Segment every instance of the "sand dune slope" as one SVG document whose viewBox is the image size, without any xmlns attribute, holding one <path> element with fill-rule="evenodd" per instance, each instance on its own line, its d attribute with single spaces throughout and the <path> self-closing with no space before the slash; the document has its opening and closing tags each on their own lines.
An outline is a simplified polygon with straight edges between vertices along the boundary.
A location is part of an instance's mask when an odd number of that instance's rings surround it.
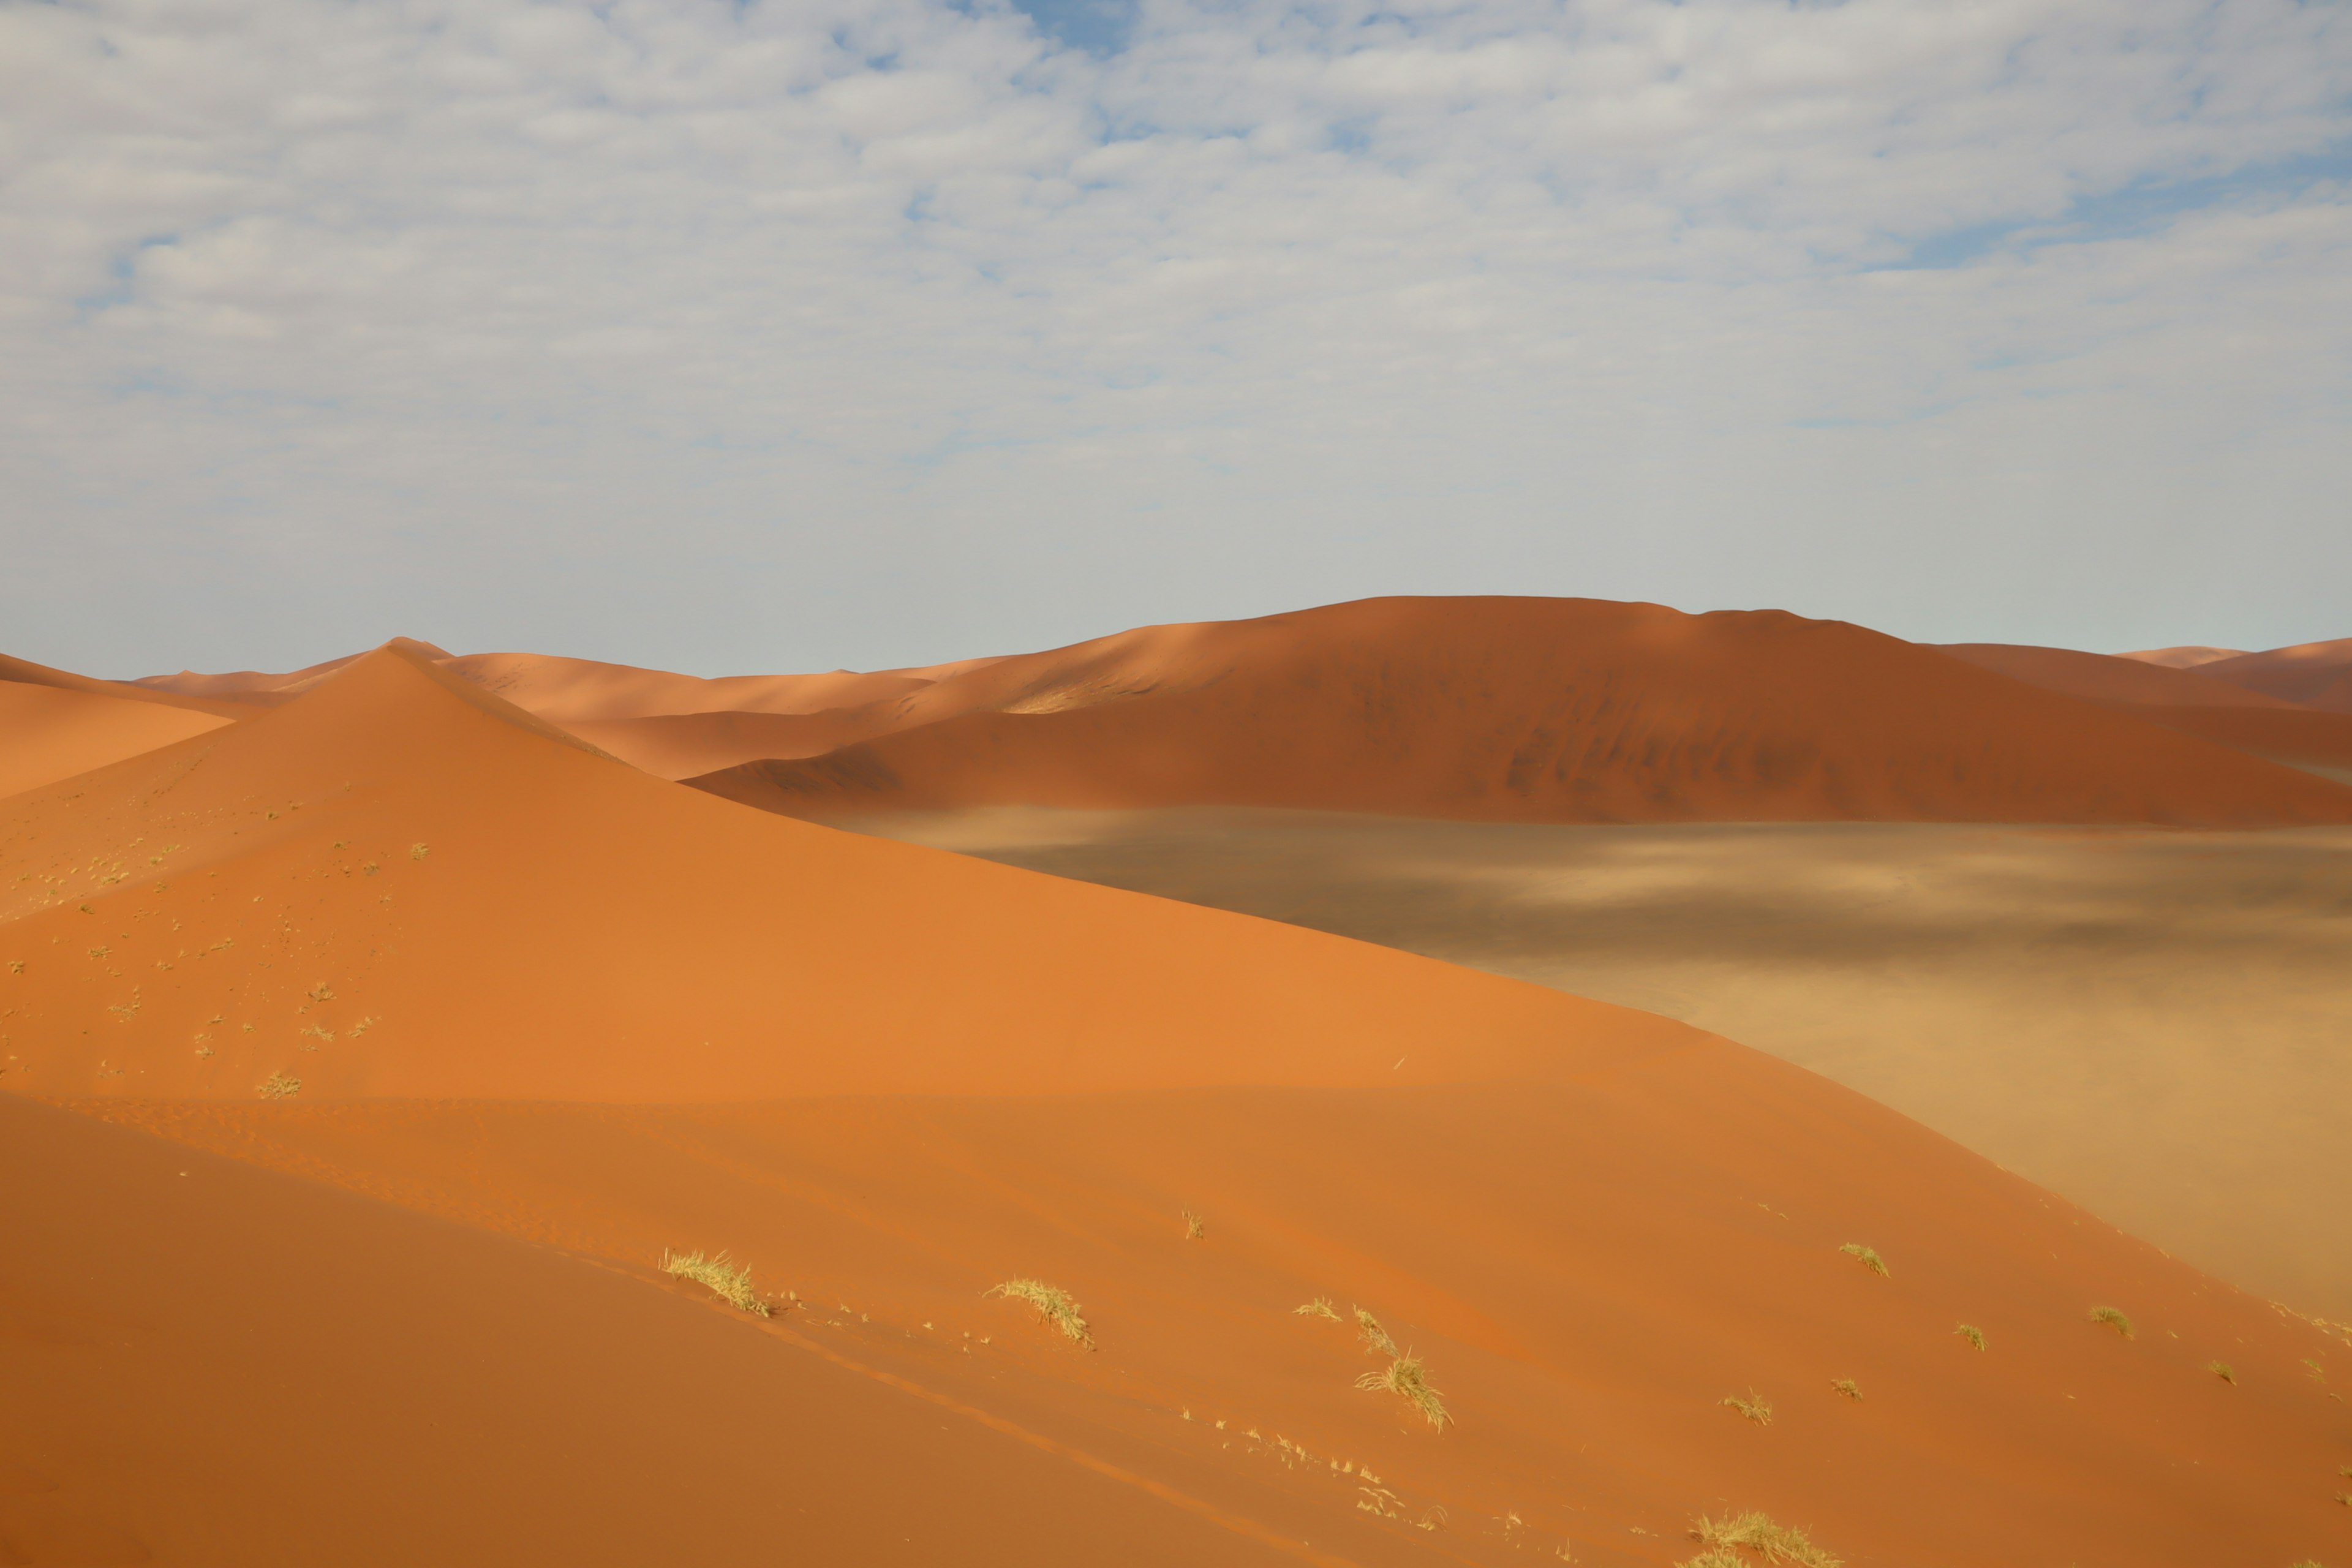
<svg viewBox="0 0 2352 1568">
<path fill-rule="evenodd" d="M 1053 654 L 1003 660 L 900 699 L 898 732 L 805 761 L 749 764 L 692 780 L 698 786 L 766 809 L 812 816 L 992 804 L 1117 806 L 1240 803 L 1496 820 L 1601 821 L 1885 819 L 2134 822 L 2247 826 L 2352 820 L 2352 792 L 1854 626 L 1764 611 L 1688 616 L 1657 606 L 1591 600 L 1380 599 L 1245 622 L 1153 628 Z"/>
<path fill-rule="evenodd" d="M 731 1247 L 805 1339 L 1349 1562 L 1517 1563 L 1566 1547 L 1586 1565 L 1681 1563 L 1696 1514 L 1754 1507 L 1799 1524 L 1853 1564 L 2110 1566 L 2325 1560 L 2342 1543 L 2346 1410 L 2329 1394 L 2352 1374 L 2352 1347 L 2215 1283 L 1864 1100 L 1736 1047 L 1706 1044 L 1555 1085 L 1366 1089 L 1226 1088 L 1122 1095 L 867 1098 L 710 1108 L 387 1103 L 109 1105 L 109 1112 L 204 1145 L 642 1268 L 664 1247 Z M 1363 1344 L 1357 1308 L 1422 1360 L 1452 1419 L 1440 1433 L 1395 1394 L 1355 1386 L 1390 1361 Z M 987 1288 L 1030 1276 L 1071 1292 L 1094 1347 L 1083 1350 Z M 2128 1315 L 2132 1338 L 2090 1320 L 2097 1305 Z M 1874 1247 L 1885 1277 L 1840 1248 Z M 1296 1310 L 1323 1298 L 1338 1320 Z"/>
<path fill-rule="evenodd" d="M 135 682 L 112 681 L 76 674 L 0 654 L 0 680 L 19 684 L 107 697 L 230 718 L 242 718 L 249 710 L 240 704 L 203 696 L 152 689 Z"/>
<path fill-rule="evenodd" d="M 2198 673 L 2246 689 L 2325 710 L 2352 713 L 2352 637 L 2245 654 L 2200 666 Z"/>
<path fill-rule="evenodd" d="M 2179 645 L 2166 647 L 2124 652 L 2115 657 L 2168 668 L 2188 669 L 2221 659 L 2239 657 L 2247 650 L 2221 647 L 2206 645 Z"/>
<path fill-rule="evenodd" d="M 61 1303 L 37 1322 L 119 1310 L 128 1359 L 35 1335 L 0 1340 L 26 1407 L 90 1412 L 86 1435 L 129 1382 L 195 1369 L 152 1404 L 152 1447 L 109 1460 L 95 1436 L 19 1461 L 79 1510 L 111 1496 L 164 1500 L 87 1521 L 164 1548 L 200 1529 L 172 1456 L 190 1409 L 227 1408 L 354 1465 L 369 1449 L 307 1437 L 387 1399 L 418 1462 L 506 1452 L 491 1472 L 553 1487 L 529 1435 L 590 1456 L 568 1496 L 588 1489 L 666 1518 L 682 1453 L 628 1491 L 609 1479 L 649 1438 L 669 1439 L 690 1414 L 738 1454 L 709 1476 L 713 1538 L 768 1526 L 743 1467 L 773 1458 L 784 1499 L 834 1488 L 814 1561 L 889 1561 L 870 1524 L 992 1491 L 1013 1518 L 1067 1507 L 1003 1551 L 907 1530 L 932 1562 L 1154 1560 L 1119 1544 L 1172 1510 L 1160 1559 L 1243 1562 L 1257 1548 L 1343 1567 L 1412 1561 L 1504 1564 L 1572 1546 L 1574 1562 L 1649 1568 L 1685 1559 L 1698 1513 L 1762 1508 L 1856 1563 L 2181 1565 L 2315 1554 L 2341 1539 L 2344 1406 L 2352 1347 L 2165 1258 L 1869 1100 L 1677 1023 L 1340 939 L 748 812 L 648 776 L 397 647 L 347 666 L 299 699 L 208 735 L 8 802 L 0 816 L 0 1089 L 64 1097 L 83 1110 L 460 1222 L 555 1245 L 633 1275 L 645 1306 L 253 1188 L 191 1205 L 139 1188 L 136 1153 L 92 1155 L 125 1173 L 103 1213 L 58 1200 L 9 1217 L 1 1301 Z M 764 1321 L 711 1307 L 680 1329 L 650 1268 L 663 1247 L 727 1248 L 753 1268 L 777 1315 Z M 1049 1281 L 1075 1297 L 1090 1350 L 989 1289 L 1008 1279 Z M 363 1468 L 300 1517 L 366 1539 L 375 1512 Z M 470 1394 L 443 1379 L 486 1334 L 542 1341 Z M 1444 1427 L 1360 1378 L 1409 1378 L 1412 1360 L 1445 1402 Z M 946 1444 L 832 1376 L 844 1371 L 920 1402 Z M 96 1205 L 78 1154 L 28 1134 L 61 1186 Z M 582 1384 L 592 1343 L 645 1366 Z M 445 1296 L 458 1305 L 431 1335 L 397 1331 Z M 900 1475 L 877 1478 L 864 1456 L 905 1438 Z M 217 1271 L 170 1249 L 182 1230 L 227 1260 Z M 89 1232 L 121 1255 L 102 1266 L 58 1233 Z M 287 1276 L 289 1254 L 334 1288 L 316 1296 Z M 1077 1473 L 1044 1477 L 997 1437 Z M 2102 1304 L 2129 1314 L 2129 1336 L 2090 1317 Z"/>
<path fill-rule="evenodd" d="M 2057 647 L 2000 644 L 1934 645 L 1943 653 L 2033 686 L 2091 700 L 2121 704 L 2291 710 L 2296 704 L 2187 668 L 2172 668 L 2124 656 L 2108 656 Z"/>
<path fill-rule="evenodd" d="M 226 719 L 189 710 L 54 686 L 0 680 L 0 799 L 60 780 L 220 727 Z"/>
<path fill-rule="evenodd" d="M 782 1561 L 871 1564 L 1289 1563 L 1297 1559 L 1144 1491 L 723 1317 L 680 1289 L 419 1216 L 7 1096 L 0 1100 L 0 1563 L 65 1564 L 616 1564 Z"/>
<path fill-rule="evenodd" d="M 819 1092 L 1034 1092 L 1241 1081 L 1338 1085 L 1549 1078 L 1698 1037 L 1677 1025 L 1323 935 L 1055 879 L 771 816 L 646 777 L 421 658 L 389 648 L 355 663 L 300 700 L 233 727 L 12 802 L 0 818 L 0 952 L 12 1086 L 48 1093 L 249 1097 L 273 1073 L 299 1079 L 305 1098 L 369 1094 L 646 1100 L 741 1100 Z"/>
</svg>

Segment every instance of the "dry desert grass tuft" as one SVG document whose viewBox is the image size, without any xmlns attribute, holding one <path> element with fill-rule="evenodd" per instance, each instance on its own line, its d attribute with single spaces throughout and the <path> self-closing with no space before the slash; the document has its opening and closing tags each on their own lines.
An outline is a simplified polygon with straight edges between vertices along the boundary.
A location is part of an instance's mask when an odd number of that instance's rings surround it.
<svg viewBox="0 0 2352 1568">
<path fill-rule="evenodd" d="M 762 1318 L 772 1315 L 769 1304 L 759 1298 L 752 1286 L 748 1267 L 730 1265 L 724 1252 L 709 1257 L 698 1251 L 683 1254 L 665 1253 L 661 1265 L 665 1273 L 703 1285 L 722 1300 L 742 1310 Z"/>
<path fill-rule="evenodd" d="M 1070 1339 L 1089 1350 L 1096 1348 L 1089 1329 L 1076 1300 L 1062 1289 L 1033 1279 L 1017 1279 L 999 1284 L 982 1294 L 986 1297 L 1001 1296 L 1028 1302 L 1038 1310 L 1042 1317 Z"/>
<path fill-rule="evenodd" d="M 1796 1563 L 1802 1568 L 1842 1568 L 1842 1560 L 1810 1541 L 1802 1530 L 1778 1525 L 1767 1514 L 1751 1510 L 1720 1522 L 1702 1515 L 1690 1532 L 1711 1551 L 1685 1563 L 1680 1568 L 1715 1568 L 1716 1564 L 1741 1565 L 1740 1548 L 1758 1552 L 1768 1563 Z"/>
<path fill-rule="evenodd" d="M 1882 1277 L 1887 1277 L 1889 1272 L 1879 1254 L 1872 1247 L 1857 1243 L 1846 1243 L 1839 1248 L 1840 1252 L 1853 1258 L 1870 1271 Z"/>
<path fill-rule="evenodd" d="M 2126 1341 L 2134 1338 L 2134 1329 L 2131 1319 L 2119 1310 L 2109 1306 L 2093 1308 L 2089 1315 L 2090 1321 L 2114 1328 Z"/>
<path fill-rule="evenodd" d="M 1313 1300 L 1294 1309 L 1294 1315 L 1316 1316 L 1339 1321 L 1339 1316 L 1328 1298 L 1318 1297 Z"/>
<path fill-rule="evenodd" d="M 1963 1323 L 1958 1325 L 1954 1331 L 1968 1342 L 1973 1348 L 1980 1352 L 1987 1348 L 1986 1337 L 1979 1328 L 1971 1324 Z"/>
<path fill-rule="evenodd" d="M 1185 1240 L 1205 1239 L 1205 1226 L 1204 1216 L 1196 1211 L 1187 1209 L 1182 1211 L 1182 1216 L 1185 1223 Z"/>
<path fill-rule="evenodd" d="M 257 1092 L 266 1098 L 278 1099 L 290 1098 L 299 1092 L 301 1086 L 299 1079 L 282 1070 L 273 1073 L 257 1087 Z"/>
<path fill-rule="evenodd" d="M 1359 1390 L 1394 1393 L 1415 1407 L 1433 1426 L 1442 1431 L 1453 1419 L 1444 1404 L 1441 1394 L 1427 1382 L 1425 1364 L 1408 1351 L 1397 1355 L 1382 1372 L 1364 1373 L 1355 1383 Z"/>
<path fill-rule="evenodd" d="M 1718 1403 L 1723 1406 L 1730 1408 L 1745 1418 L 1759 1426 L 1770 1426 L 1773 1416 L 1772 1405 L 1759 1394 L 1751 1390 L 1748 1396 L 1727 1395 Z"/>
</svg>

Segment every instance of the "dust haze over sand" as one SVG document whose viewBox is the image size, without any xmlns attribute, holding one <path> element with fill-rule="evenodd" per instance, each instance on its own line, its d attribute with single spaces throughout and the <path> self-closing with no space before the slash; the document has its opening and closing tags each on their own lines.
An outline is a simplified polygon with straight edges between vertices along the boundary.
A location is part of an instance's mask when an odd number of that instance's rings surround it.
<svg viewBox="0 0 2352 1568">
<path fill-rule="evenodd" d="M 2333 1318 L 2352 1319 L 2352 1212 L 2326 1195 L 2352 1192 L 2352 1147 L 2340 1124 L 2352 1083 L 2352 831 L 2314 828 L 2257 835 L 1916 825 L 1717 825 L 1643 827 L 1470 825 L 1319 814 L 1212 809 L 1109 814 L 1003 808 L 870 819 L 868 829 L 1051 872 L 1329 930 L 1678 1017 L 1790 1059 L 1889 1105 L 2228 1279 Z"/>
<path fill-rule="evenodd" d="M 1122 768 L 1216 746 L 1208 777 L 1328 792 L 1357 759 L 1402 758 L 1395 788 L 1450 810 L 1529 755 L 1529 786 L 1659 810 L 1996 815 L 2038 800 L 2127 819 L 2341 823 L 2352 792 L 2247 752 L 1853 628 L 1783 616 L 1681 617 L 1652 606 L 1526 610 L 1614 628 L 1570 650 L 1604 680 L 1611 746 L 1491 747 L 1499 717 L 1559 681 L 1558 650 L 1439 658 L 1380 605 L 1300 654 L 1297 621 L 1147 629 L 1073 649 L 907 671 L 708 679 L 528 655 L 465 656 L 407 642 L 302 671 L 52 687 L 228 722 L 0 799 L 0 1155 L 18 1203 L 0 1217 L 1 1538 L 10 1552 L 225 1562 L 647 1560 L 663 1522 L 708 1554 L 772 1554 L 782 1538 L 834 1561 L 1519 1563 L 1530 1552 L 1646 1568 L 1686 1560 L 1696 1515 L 1753 1507 L 1801 1524 L 1851 1563 L 2281 1563 L 2335 1550 L 2352 1340 L 2199 1270 L 1851 1089 L 1674 1018 L 1371 942 L 835 828 L 680 786 L 618 756 L 835 727 L 834 751 L 1035 725 Z M 727 1251 L 761 1293 L 756 1317 L 657 1268 L 667 1248 Z M 1067 1290 L 1087 1321 L 1083 1346 L 990 1288 L 1025 1278 Z M 1613 835 L 1831 833 L 1831 827 L 1578 828 L 1438 823 L 1426 832 Z M 1363 1380 L 1412 1357 L 1443 1396 L 1443 1424 Z M 1757 879 L 1870 880 L 1817 846 Z M 1501 923 L 1540 950 L 1559 930 L 1538 896 Z M 266 1531 L 257 1476 L 307 1490 Z M 2010 896 L 1952 876 L 1938 908 Z M 2336 827 L 2212 839 L 2319 845 Z M 2314 912 L 2282 896 L 2273 947 Z M 1665 973 L 1621 942 L 1621 974 Z M 1397 676 L 1363 679 L 1385 636 Z"/>
</svg>

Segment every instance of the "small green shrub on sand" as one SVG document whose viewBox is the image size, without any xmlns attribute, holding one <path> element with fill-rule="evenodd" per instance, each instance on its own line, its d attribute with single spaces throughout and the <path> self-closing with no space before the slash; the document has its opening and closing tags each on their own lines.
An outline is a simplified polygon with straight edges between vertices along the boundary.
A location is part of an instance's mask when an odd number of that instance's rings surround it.
<svg viewBox="0 0 2352 1568">
<path fill-rule="evenodd" d="M 986 1297 L 1001 1296 L 1027 1302 L 1037 1309 L 1044 1320 L 1060 1329 L 1066 1336 L 1089 1350 L 1096 1348 L 1088 1327 L 1076 1300 L 1062 1289 L 1031 1279 L 1018 1279 L 999 1284 L 982 1294 Z"/>
<path fill-rule="evenodd" d="M 2228 1363 L 2217 1360 L 2209 1363 L 2207 1370 L 2226 1383 L 2234 1384 L 2234 1373 L 2232 1367 Z"/>
<path fill-rule="evenodd" d="M 722 1300 L 742 1310 L 762 1318 L 772 1315 L 769 1304 L 759 1298 L 752 1286 L 749 1268 L 730 1265 L 724 1252 L 709 1257 L 698 1251 L 683 1254 L 665 1253 L 661 1265 L 665 1273 L 703 1285 Z"/>
</svg>

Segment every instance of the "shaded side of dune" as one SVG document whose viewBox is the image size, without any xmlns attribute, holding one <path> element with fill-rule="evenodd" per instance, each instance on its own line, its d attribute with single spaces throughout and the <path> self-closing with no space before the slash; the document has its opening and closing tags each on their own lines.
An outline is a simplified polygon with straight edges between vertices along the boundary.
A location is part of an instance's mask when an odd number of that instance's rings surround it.
<svg viewBox="0 0 2352 1568">
<path fill-rule="evenodd" d="M 1686 616 L 1654 605 L 1532 599 L 1376 600 L 1192 631 L 1186 681 L 1155 687 L 1139 668 L 1127 671 L 1123 695 L 1049 710 L 963 712 L 810 759 L 751 763 L 688 780 L 698 788 L 773 812 L 819 818 L 890 810 L 1006 805 L 1079 806 L 1274 805 L 1498 821 L 1912 820 L 2269 826 L 2352 821 L 2352 790 L 1847 624 L 1760 611 Z M 2130 666 L 2155 680 L 2200 678 Z"/>
</svg>

